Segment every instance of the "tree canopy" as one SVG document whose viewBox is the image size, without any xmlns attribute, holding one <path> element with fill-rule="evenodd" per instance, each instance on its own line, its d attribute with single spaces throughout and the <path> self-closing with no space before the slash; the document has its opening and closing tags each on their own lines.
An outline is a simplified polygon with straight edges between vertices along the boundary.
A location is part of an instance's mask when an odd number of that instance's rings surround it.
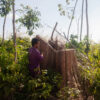
<svg viewBox="0 0 100 100">
<path fill-rule="evenodd" d="M 0 0 L 0 14 L 2 17 L 8 14 L 11 10 L 11 8 L 12 0 Z"/>
<path fill-rule="evenodd" d="M 40 22 L 39 15 L 40 17 L 40 12 L 37 10 L 36 9 L 34 10 L 28 6 L 23 6 L 22 4 L 22 9 L 19 9 L 18 11 L 23 14 L 20 18 L 15 21 L 18 22 L 22 25 L 20 26 L 23 26 L 27 28 L 27 31 L 30 36 L 31 35 L 33 34 L 33 30 L 39 28 L 40 23 L 38 22 Z"/>
</svg>

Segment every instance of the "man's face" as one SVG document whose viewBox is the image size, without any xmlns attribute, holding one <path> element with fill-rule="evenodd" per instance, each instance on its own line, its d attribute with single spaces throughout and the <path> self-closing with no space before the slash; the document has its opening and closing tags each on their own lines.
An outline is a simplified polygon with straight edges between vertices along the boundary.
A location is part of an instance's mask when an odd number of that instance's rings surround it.
<svg viewBox="0 0 100 100">
<path fill-rule="evenodd" d="M 40 41 L 38 41 L 36 45 L 37 50 L 38 49 L 40 45 Z"/>
</svg>

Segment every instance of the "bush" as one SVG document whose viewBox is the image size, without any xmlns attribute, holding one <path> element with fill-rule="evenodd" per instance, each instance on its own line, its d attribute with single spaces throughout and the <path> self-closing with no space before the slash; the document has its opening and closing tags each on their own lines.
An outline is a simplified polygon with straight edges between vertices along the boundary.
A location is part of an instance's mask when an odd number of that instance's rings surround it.
<svg viewBox="0 0 100 100">
<path fill-rule="evenodd" d="M 18 56 L 17 63 L 14 63 L 14 55 L 13 44 L 12 40 L 5 41 L 5 42 L 4 46 L 0 47 L 0 99 L 5 100 L 41 100 L 41 99 L 45 100 L 51 96 L 49 95 L 53 95 L 56 96 L 56 94 L 58 91 L 60 87 L 61 78 L 60 74 L 46 70 L 42 70 L 41 75 L 40 75 L 36 78 L 32 78 L 28 70 L 28 51 L 27 53 L 29 46 L 30 48 L 30 41 L 28 39 L 24 39 L 18 38 L 17 41 L 17 54 Z"/>
<path fill-rule="evenodd" d="M 82 64 L 80 68 L 81 70 L 80 74 L 81 80 L 81 82 L 83 86 L 85 89 L 85 94 L 87 94 L 89 96 L 94 96 L 95 100 L 99 100 L 100 98 L 100 45 L 98 44 L 92 44 L 91 43 L 90 48 L 88 55 L 85 57 L 88 57 L 88 61 L 87 59 L 80 56 L 81 57 L 78 57 L 79 60 L 81 64 Z M 85 84 L 85 88 L 84 86 Z"/>
<path fill-rule="evenodd" d="M 59 100 L 69 100 L 78 99 L 79 97 L 80 91 L 76 88 L 71 88 L 65 87 L 61 89 L 58 93 Z"/>
</svg>

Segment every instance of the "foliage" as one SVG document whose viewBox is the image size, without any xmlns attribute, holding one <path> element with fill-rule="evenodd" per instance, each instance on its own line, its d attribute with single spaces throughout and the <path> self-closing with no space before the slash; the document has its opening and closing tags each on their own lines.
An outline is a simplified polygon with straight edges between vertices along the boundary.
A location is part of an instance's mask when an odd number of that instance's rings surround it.
<svg viewBox="0 0 100 100">
<path fill-rule="evenodd" d="M 99 100 L 100 96 L 99 94 L 100 92 L 100 44 L 97 44 L 91 43 L 89 53 L 88 51 L 88 55 L 85 53 L 83 53 L 87 55 L 83 57 L 84 56 L 79 56 L 78 59 L 81 64 L 80 66 L 81 66 L 80 76 L 82 85 L 85 85 L 85 87 L 83 86 L 85 89 L 85 94 L 94 96 L 95 100 Z"/>
<path fill-rule="evenodd" d="M 33 33 L 33 30 L 38 28 L 40 24 L 39 21 L 40 21 L 39 16 L 40 16 L 40 12 L 36 10 L 34 10 L 28 6 L 23 6 L 22 4 L 22 9 L 19 9 L 18 11 L 23 14 L 20 18 L 15 21 L 21 23 L 21 26 L 23 26 L 27 28 L 29 36 L 30 35 L 34 34 Z"/>
<path fill-rule="evenodd" d="M 72 13 L 74 9 L 73 4 L 75 0 L 65 0 L 65 5 L 61 4 L 58 4 L 58 9 L 60 13 L 61 16 L 63 16 L 67 15 L 68 18 L 73 18 L 74 20 L 74 16 L 72 16 Z"/>
<path fill-rule="evenodd" d="M 2 40 L 0 36 L 0 44 Z"/>
<path fill-rule="evenodd" d="M 66 44 L 66 48 L 73 48 L 82 53 L 86 53 L 87 47 L 86 49 L 87 38 L 85 37 L 82 42 L 78 42 L 78 36 L 76 35 L 71 34 L 70 37 L 70 43 L 68 43 Z"/>
<path fill-rule="evenodd" d="M 60 100 L 67 100 L 72 99 L 70 100 L 74 99 L 77 99 L 79 97 L 80 91 L 76 88 L 71 88 L 65 87 L 63 88 L 58 92 L 58 96 Z"/>
<path fill-rule="evenodd" d="M 0 49 L 0 98 L 3 100 L 8 100 L 9 97 L 9 100 L 39 100 L 43 99 L 44 100 L 50 97 L 50 95 L 54 95 L 55 96 L 60 87 L 60 84 L 61 78 L 60 74 L 56 73 L 52 71 L 46 70 L 42 70 L 41 75 L 40 75 L 36 78 L 32 78 L 28 70 L 28 51 L 27 53 L 29 46 L 30 48 L 30 40 L 27 38 L 17 38 L 17 52 L 18 56 L 17 63 L 14 62 L 14 56 L 13 41 L 12 39 L 4 41 L 4 46 L 1 46 Z"/>
<path fill-rule="evenodd" d="M 88 74 L 87 77 L 90 82 L 90 89 L 89 87 L 90 93 L 92 93 L 94 95 L 96 100 L 98 100 L 100 97 L 99 92 L 100 94 L 100 45 L 94 44 L 96 45 L 92 45 L 91 48 L 91 50 L 88 55 L 89 55 L 89 57 L 91 64 L 92 68 L 89 69 L 87 73 Z M 95 50 L 94 48 L 95 46 Z"/>
<path fill-rule="evenodd" d="M 11 10 L 12 0 L 0 0 L 0 14 L 2 17 L 7 15 Z"/>
</svg>

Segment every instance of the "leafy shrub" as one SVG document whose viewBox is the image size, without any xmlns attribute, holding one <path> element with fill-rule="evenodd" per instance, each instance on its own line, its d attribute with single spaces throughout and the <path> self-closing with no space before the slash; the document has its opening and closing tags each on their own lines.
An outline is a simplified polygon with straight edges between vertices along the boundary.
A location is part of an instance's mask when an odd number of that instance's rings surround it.
<svg viewBox="0 0 100 100">
<path fill-rule="evenodd" d="M 100 95 L 100 45 L 98 44 L 92 44 L 91 43 L 90 48 L 88 55 L 85 57 L 88 57 L 88 61 L 87 59 L 80 56 L 80 57 L 77 58 L 82 60 L 79 60 L 81 64 L 82 64 L 80 69 L 81 69 L 80 75 L 81 79 L 81 82 L 84 86 L 85 84 L 85 87 L 83 86 L 85 88 L 85 92 L 88 96 L 92 95 L 90 96 L 94 96 L 95 100 L 99 100 L 100 96 L 99 93 Z"/>
<path fill-rule="evenodd" d="M 60 100 L 68 100 L 77 99 L 79 97 L 80 91 L 76 88 L 71 88 L 66 87 L 62 88 L 58 93 L 58 96 Z"/>
<path fill-rule="evenodd" d="M 50 97 L 50 95 L 54 95 L 55 96 L 58 91 L 60 87 L 61 78 L 60 74 L 46 70 L 42 70 L 41 75 L 40 74 L 37 78 L 33 78 L 31 77 L 27 66 L 28 66 L 28 51 L 27 53 L 29 46 L 30 48 L 30 41 L 27 39 L 17 38 L 17 54 L 18 56 L 17 63 L 14 63 L 14 58 L 13 41 L 11 40 L 5 41 L 5 43 L 3 47 L 0 47 L 0 99 L 5 100 L 39 100 L 43 99 L 44 100 Z"/>
</svg>

